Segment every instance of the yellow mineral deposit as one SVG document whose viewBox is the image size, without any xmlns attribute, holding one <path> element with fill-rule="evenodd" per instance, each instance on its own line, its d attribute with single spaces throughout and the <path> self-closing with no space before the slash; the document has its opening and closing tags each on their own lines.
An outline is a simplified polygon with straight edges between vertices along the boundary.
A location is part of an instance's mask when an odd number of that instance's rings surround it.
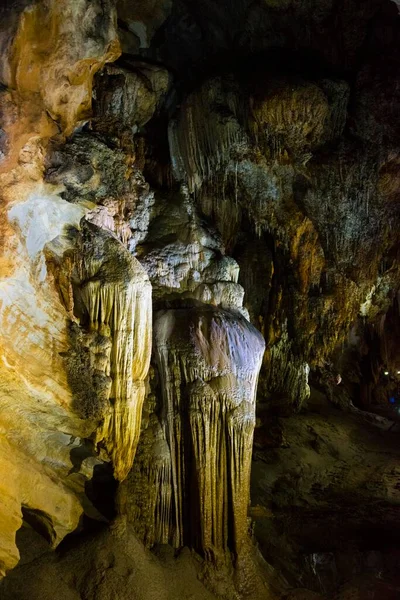
<svg viewBox="0 0 400 600">
<path fill-rule="evenodd" d="M 113 234 L 100 229 L 92 223 L 85 223 L 83 244 L 76 250 L 76 261 L 79 283 L 76 284 L 76 294 L 85 309 L 81 314 L 82 325 L 90 331 L 96 331 L 111 340 L 111 350 L 106 374 L 111 376 L 110 405 L 103 422 L 96 434 L 97 443 L 103 442 L 112 461 L 116 479 L 123 481 L 132 465 L 139 437 L 142 409 L 145 392 L 145 380 L 149 368 L 151 353 L 152 319 L 151 286 L 146 273 L 139 263 Z"/>
<path fill-rule="evenodd" d="M 84 0 L 73 3 L 63 0 L 45 4 L 39 3 L 26 9 L 21 15 L 18 30 L 12 45 L 8 84 L 23 95 L 39 94 L 42 100 L 44 110 L 48 112 L 51 118 L 59 124 L 61 132 L 67 135 L 71 134 L 77 122 L 90 116 L 92 97 L 92 83 L 94 75 L 106 62 L 114 61 L 121 53 L 115 27 L 115 18 L 112 13 L 107 14 L 103 12 L 101 25 L 96 32 L 96 37 L 88 36 L 89 31 L 101 11 L 99 4 L 89 4 Z"/>
</svg>

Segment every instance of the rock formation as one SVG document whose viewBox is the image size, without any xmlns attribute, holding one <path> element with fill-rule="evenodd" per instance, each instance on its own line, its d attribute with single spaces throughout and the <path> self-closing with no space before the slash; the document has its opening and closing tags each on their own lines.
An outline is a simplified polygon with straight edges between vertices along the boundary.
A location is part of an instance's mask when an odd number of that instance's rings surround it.
<svg viewBox="0 0 400 600">
<path fill-rule="evenodd" d="M 238 554 L 247 537 L 247 511 L 252 443 L 255 420 L 255 392 L 264 346 L 261 336 L 245 319 L 227 311 L 203 307 L 196 309 L 171 309 L 157 312 L 155 324 L 156 358 L 162 392 L 162 402 L 159 416 L 162 432 L 162 456 L 148 456 L 147 476 L 151 477 L 156 497 L 153 501 L 154 513 L 149 515 L 148 529 L 155 533 L 145 535 L 149 544 L 171 542 L 177 549 L 187 544 L 210 556 L 228 548 Z M 141 494 L 141 486 L 133 471 L 134 480 L 131 492 Z M 142 528 L 144 519 L 139 512 L 136 519 Z"/>
<path fill-rule="evenodd" d="M 394 599 L 400 592 L 398 576 L 398 429 L 400 405 L 399 300 L 400 152 L 399 4 L 390 0 L 257 1 L 119 0 L 21 0 L 0 6 L 0 546 L 0 595 L 5 598 L 82 599 L 134 598 L 220 598 L 240 600 L 365 597 Z"/>
</svg>

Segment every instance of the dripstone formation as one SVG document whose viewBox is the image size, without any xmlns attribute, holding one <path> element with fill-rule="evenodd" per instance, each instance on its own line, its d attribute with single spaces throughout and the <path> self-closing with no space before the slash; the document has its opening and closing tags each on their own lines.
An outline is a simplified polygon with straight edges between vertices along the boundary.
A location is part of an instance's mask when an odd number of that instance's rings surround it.
<svg viewBox="0 0 400 600">
<path fill-rule="evenodd" d="M 390 0 L 260 0 L 192 1 L 186 0 L 5 0 L 0 8 L 0 442 L 0 597 L 5 599 L 164 600 L 302 600 L 394 599 L 400 596 L 399 428 L 400 394 L 399 309 L 400 145 L 400 17 L 397 3 Z"/>
</svg>

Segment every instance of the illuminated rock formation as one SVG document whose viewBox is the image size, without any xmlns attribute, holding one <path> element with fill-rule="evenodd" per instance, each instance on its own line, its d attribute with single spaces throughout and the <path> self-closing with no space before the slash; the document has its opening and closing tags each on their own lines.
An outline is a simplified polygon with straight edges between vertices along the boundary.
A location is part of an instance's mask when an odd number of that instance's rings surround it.
<svg viewBox="0 0 400 600">
<path fill-rule="evenodd" d="M 60 286 L 54 285 L 53 252 L 72 253 L 74 241 L 68 232 L 78 228 L 81 219 L 95 205 L 91 203 L 72 204 L 62 197 L 62 187 L 43 183 L 44 165 L 49 138 L 59 133 L 68 134 L 90 113 L 93 74 L 106 62 L 118 57 L 119 47 L 115 27 L 115 13 L 104 5 L 83 2 L 71 4 L 49 3 L 46 7 L 36 5 L 15 7 L 2 6 L 2 64 L 0 108 L 2 119 L 1 187 L 2 191 L 0 261 L 1 368 L 0 420 L 3 439 L 0 463 L 2 472 L 0 568 L 2 574 L 17 563 L 19 555 L 15 542 L 15 534 L 23 520 L 29 519 L 54 547 L 65 535 L 78 527 L 83 510 L 93 518 L 103 518 L 85 495 L 85 486 L 93 477 L 94 469 L 103 464 L 89 441 L 99 425 L 99 414 L 77 407 L 75 395 L 71 389 L 65 356 L 70 356 L 73 338 L 69 319 L 73 318 L 73 294 L 68 275 L 72 267 L 71 260 L 62 282 L 64 295 L 59 296 Z M 129 407 L 136 400 L 140 412 L 142 365 L 145 370 L 146 359 L 135 363 L 128 357 L 125 366 L 121 360 L 121 370 L 114 369 L 116 397 L 126 394 L 126 402 L 119 409 L 115 424 L 110 414 L 101 438 L 108 436 L 108 449 L 120 435 L 118 420 L 126 418 L 132 425 L 132 439 L 136 435 L 133 430 L 134 418 L 129 418 Z M 121 336 L 128 350 L 133 344 L 134 292 L 127 290 L 125 306 L 121 295 L 119 317 L 125 326 L 114 335 Z M 137 365 L 137 390 L 129 396 L 124 369 Z M 101 364 L 105 362 L 101 352 L 113 353 L 107 340 L 100 351 L 93 340 L 89 343 Z M 104 17 L 94 39 L 88 36 L 94 18 L 101 13 Z M 124 464 L 133 459 L 134 441 L 127 443 L 127 454 L 118 458 Z M 113 347 L 114 365 L 120 351 Z M 140 339 L 145 343 L 146 336 L 140 330 Z M 111 305 L 110 314 L 115 318 L 116 312 Z M 73 456 L 82 454 L 77 464 Z M 75 338 L 82 339 L 82 332 L 76 333 Z M 99 396 L 100 405 L 107 393 Z"/>
<path fill-rule="evenodd" d="M 132 465 L 139 437 L 142 408 L 145 392 L 145 383 L 151 356 L 151 321 L 152 317 L 151 288 L 147 275 L 138 262 L 112 234 L 88 222 L 82 222 L 83 229 L 75 253 L 71 278 L 74 300 L 73 310 L 85 330 L 96 335 L 96 342 L 90 348 L 92 377 L 97 380 L 93 401 L 103 403 L 96 415 L 104 420 L 96 433 L 96 443 L 103 442 L 113 465 L 115 477 L 121 481 L 125 478 Z M 70 387 L 81 386 L 82 371 L 77 373 L 70 369 Z M 101 401 L 103 393 L 109 402 Z M 87 390 L 83 400 L 88 403 Z"/>
<path fill-rule="evenodd" d="M 64 535 L 77 527 L 82 510 L 81 499 L 85 482 L 93 476 L 93 468 L 102 462 L 94 454 L 76 470 L 71 460 L 74 451 L 96 432 L 97 443 L 103 440 L 118 478 L 123 478 L 131 466 L 140 429 L 141 408 L 144 395 L 144 383 L 151 352 L 151 289 L 146 275 L 137 262 L 114 236 L 83 220 L 81 233 L 71 237 L 67 228 L 76 227 L 87 209 L 67 202 L 49 192 L 43 185 L 24 202 L 15 203 L 7 213 L 15 234 L 8 237 L 3 260 L 8 256 L 11 274 L 0 283 L 2 330 L 1 422 L 3 431 L 7 431 L 7 442 L 4 446 L 4 498 L 8 501 L 1 504 L 5 553 L 2 553 L 3 569 L 13 567 L 18 556 L 13 538 L 22 521 L 21 507 L 47 516 L 50 543 L 57 544 Z M 76 325 L 78 314 L 82 318 L 83 330 Z M 11 257 L 12 248 L 18 248 L 18 256 Z M 92 507 L 88 512 L 97 518 L 98 512 Z"/>
<path fill-rule="evenodd" d="M 255 418 L 255 396 L 258 374 L 264 349 L 263 340 L 256 330 L 241 316 L 211 308 L 183 309 L 162 311 L 156 315 L 155 330 L 156 354 L 163 392 L 161 416 L 165 425 L 165 434 L 171 454 L 171 476 L 172 494 L 170 511 L 166 512 L 166 523 L 170 524 L 169 538 L 176 548 L 188 544 L 200 550 L 210 557 L 229 548 L 238 555 L 247 537 L 247 515 L 251 451 Z M 157 512 L 153 517 L 157 526 Z M 164 495 L 161 485 L 159 495 Z"/>
<path fill-rule="evenodd" d="M 210 307 L 161 311 L 156 317 L 155 328 L 156 357 L 163 393 L 160 409 L 159 442 L 155 441 L 148 457 L 147 475 L 151 480 L 153 512 L 147 513 L 145 538 L 148 544 L 171 542 L 177 548 L 187 545 L 196 548 L 210 558 L 230 549 L 238 555 L 247 537 L 247 514 L 251 449 L 255 418 L 255 390 L 264 347 L 263 340 L 254 328 L 242 317 L 233 313 Z M 139 523 L 144 516 L 138 514 Z"/>
<path fill-rule="evenodd" d="M 1 456 L 2 482 L 2 498 L 8 499 L 0 504 L 1 519 L 4 524 L 2 531 L 2 547 L 12 548 L 11 555 L 2 556 L 2 571 L 15 565 L 18 555 L 15 545 L 15 533 L 22 521 L 21 507 L 47 514 L 54 529 L 65 534 L 77 526 L 82 509 L 79 499 L 79 494 L 96 463 L 83 465 L 81 472 L 67 477 L 71 468 L 70 451 L 80 444 L 80 439 L 90 435 L 91 427 L 70 410 L 72 399 L 60 354 L 67 348 L 66 315 L 47 270 L 44 254 L 45 244 L 62 231 L 65 225 L 78 224 L 83 212 L 81 207 L 73 206 L 39 186 L 34 186 L 28 199 L 8 207 L 7 237 L 3 236 L 2 275 L 0 286 L 1 326 L 1 376 L 0 417 L 2 436 L 7 436 Z M 52 542 L 60 541 L 62 534 L 52 535 Z M 54 504 L 50 498 L 58 498 Z"/>
<path fill-rule="evenodd" d="M 194 299 L 202 303 L 235 309 L 247 316 L 247 312 L 242 308 L 244 291 L 238 283 L 239 267 L 233 258 L 226 255 L 220 236 L 211 224 L 201 219 L 193 202 L 185 189 L 178 193 L 171 195 L 166 203 L 162 202 L 155 205 L 154 209 L 155 215 L 151 222 L 143 243 L 138 246 L 137 255 L 148 273 L 153 287 L 153 295 L 157 302 L 162 302 L 166 298 L 177 301 L 188 299 Z"/>
<path fill-rule="evenodd" d="M 255 403 L 258 375 L 264 351 L 264 340 L 243 315 L 248 314 L 242 308 L 243 290 L 238 283 L 238 266 L 232 258 L 226 256 L 218 234 L 200 218 L 188 194 L 184 191 L 169 199 L 168 205 L 154 206 L 158 216 L 152 221 L 144 243 L 138 247 L 138 256 L 147 270 L 153 286 L 155 302 L 160 306 L 172 304 L 173 308 L 166 308 L 155 313 L 154 336 L 154 374 L 151 385 L 153 395 L 147 401 L 149 414 L 144 420 L 138 455 L 131 474 L 122 492 L 122 511 L 127 511 L 129 519 L 147 545 L 170 542 L 176 549 L 188 545 L 198 550 L 211 561 L 221 560 L 231 552 L 238 556 L 248 541 L 247 509 L 249 500 L 250 459 L 255 418 Z"/>
<path fill-rule="evenodd" d="M 132 598 L 256 600 L 335 596 L 356 590 L 365 597 L 367 580 L 376 599 L 399 596 L 397 547 L 399 543 L 397 441 L 400 416 L 399 300 L 400 154 L 400 22 L 396 2 L 389 0 L 227 0 L 224 4 L 208 0 L 22 0 L 0 3 L 0 403 L 0 550 L 1 598 L 28 600 Z"/>
<path fill-rule="evenodd" d="M 115 26 L 116 15 L 111 7 L 111 3 L 91 2 L 80 0 L 74 3 L 50 1 L 45 6 L 41 3 L 25 3 L 26 7 L 21 11 L 23 5 L 13 13 L 8 5 L 3 8 L 5 23 L 10 12 L 10 27 L 14 28 L 13 35 L 8 31 L 4 31 L 2 49 L 6 60 L 2 61 L 1 80 L 8 87 L 17 102 L 21 99 L 26 112 L 25 117 L 29 117 L 29 105 L 37 106 L 41 103 L 51 120 L 55 121 L 63 133 L 70 135 L 78 122 L 90 116 L 92 97 L 92 82 L 94 74 L 107 62 L 115 60 L 121 52 Z M 20 149 L 23 139 L 13 139 L 11 145 L 14 152 Z M 31 130 L 24 130 L 24 136 L 30 135 Z"/>
</svg>

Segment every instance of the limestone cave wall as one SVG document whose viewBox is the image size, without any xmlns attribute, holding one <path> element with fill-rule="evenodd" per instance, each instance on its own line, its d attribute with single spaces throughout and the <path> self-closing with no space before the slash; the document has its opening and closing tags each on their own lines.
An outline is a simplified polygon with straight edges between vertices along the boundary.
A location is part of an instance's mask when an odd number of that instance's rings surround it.
<svg viewBox="0 0 400 600">
<path fill-rule="evenodd" d="M 227 0 L 219 3 L 208 0 L 4 0 L 0 8 L 0 501 L 0 597 L 20 600 L 197 599 L 254 600 L 399 598 L 400 484 L 400 352 L 397 345 L 400 333 L 400 17 L 397 3 L 389 0 Z"/>
</svg>

